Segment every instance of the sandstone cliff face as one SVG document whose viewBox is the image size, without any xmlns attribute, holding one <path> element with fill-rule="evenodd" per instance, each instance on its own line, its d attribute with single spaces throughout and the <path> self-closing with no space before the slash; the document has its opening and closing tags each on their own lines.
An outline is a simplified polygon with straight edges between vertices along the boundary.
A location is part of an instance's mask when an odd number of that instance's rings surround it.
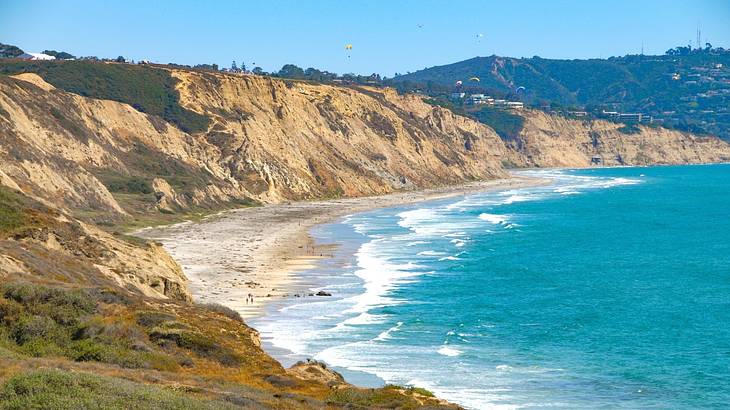
<svg viewBox="0 0 730 410">
<path fill-rule="evenodd" d="M 133 288 L 146 295 L 189 300 L 181 268 L 157 247 L 130 244 L 90 224 L 73 220 L 76 216 L 88 221 L 124 220 L 134 215 L 218 207 L 223 203 L 252 199 L 264 202 L 329 197 L 370 195 L 507 176 L 502 164 L 526 167 L 590 167 L 592 158 L 599 157 L 604 165 L 658 164 L 730 161 L 730 145 L 715 138 L 702 138 L 666 129 L 641 127 L 638 133 L 629 135 L 618 132 L 619 125 L 603 121 L 577 121 L 524 110 L 525 126 L 517 140 L 503 142 L 491 128 L 425 102 L 417 95 L 399 95 L 393 90 L 362 87 L 341 87 L 260 77 L 173 70 L 182 106 L 211 118 L 209 130 L 191 136 L 155 116 L 147 115 L 124 103 L 83 97 L 56 89 L 34 74 L 0 78 L 0 185 L 18 190 L 65 215 L 64 229 L 37 232 L 20 242 L 6 242 L 0 254 L 0 271 L 32 271 L 28 249 L 76 257 L 74 242 L 87 243 L 96 273 L 122 286 Z"/>
<path fill-rule="evenodd" d="M 476 179 L 504 176 L 499 159 L 506 152 L 503 144 L 490 128 L 454 115 L 450 111 L 432 107 L 415 97 L 401 97 L 391 90 L 361 88 L 356 89 L 278 80 L 263 77 L 202 74 L 186 71 L 176 71 L 172 74 L 180 80 L 178 88 L 183 106 L 212 118 L 213 123 L 207 135 L 208 141 L 220 148 L 220 162 L 226 164 L 235 180 L 243 181 L 256 198 L 266 201 L 278 201 L 288 198 L 311 198 L 327 196 L 356 196 L 387 193 L 397 189 L 425 187 Z"/>
<path fill-rule="evenodd" d="M 76 220 L 57 208 L 48 207 L 22 195 L 13 189 L 0 186 L 0 209 L 4 210 L 0 218 L 10 215 L 0 226 L 0 277 L 32 282 L 36 281 L 75 286 L 109 288 L 118 287 L 142 296 L 190 301 L 191 297 L 186 285 L 187 280 L 179 266 L 164 250 L 161 246 L 153 243 L 134 243 L 101 230 L 96 227 Z M 13 208 L 10 212 L 8 206 Z"/>
<path fill-rule="evenodd" d="M 93 251 L 89 260 L 94 266 L 85 277 L 97 275 L 150 296 L 190 299 L 183 274 L 177 264 L 155 246 L 135 246 L 88 224 L 72 220 L 76 217 L 124 220 L 131 214 L 178 211 L 202 206 L 214 209 L 219 203 L 251 198 L 265 202 L 334 196 L 355 196 L 385 193 L 404 188 L 418 188 L 505 176 L 500 160 L 507 150 L 493 130 L 440 108 L 433 108 L 414 96 L 401 97 L 389 90 L 357 89 L 287 82 L 260 77 L 243 77 L 175 71 L 184 105 L 213 118 L 209 132 L 191 135 L 123 103 L 88 98 L 55 89 L 35 74 L 24 74 L 14 78 L 0 76 L 0 184 L 20 191 L 67 216 L 73 229 L 61 229 L 66 235 L 63 240 L 53 231 L 38 231 L 21 242 L 9 240 L 3 250 L 0 271 L 19 273 L 36 271 L 31 262 L 62 255 L 68 265 L 84 251 Z M 66 249 L 82 237 L 82 248 Z"/>
<path fill-rule="evenodd" d="M 173 74 L 182 80 L 179 86 L 185 105 L 214 119 L 210 131 L 193 136 L 121 103 L 86 98 L 45 87 L 39 77 L 26 74 L 22 80 L 0 78 L 0 127 L 4 136 L 0 149 L 2 180 L 40 198 L 72 207 L 80 207 L 121 214 L 128 212 L 109 192 L 107 178 L 140 175 L 155 181 L 161 208 L 192 206 L 248 198 L 267 202 L 328 196 L 356 196 L 384 193 L 403 188 L 419 188 L 471 180 L 504 176 L 499 160 L 506 150 L 492 129 L 457 116 L 440 108 L 433 108 L 413 97 L 399 97 L 391 91 L 351 89 L 280 81 L 261 77 L 238 77 L 177 71 Z M 170 187 L 171 181 L 162 181 L 184 175 L 190 181 Z"/>
<path fill-rule="evenodd" d="M 623 125 L 606 121 L 578 120 L 549 115 L 539 111 L 525 110 L 522 114 L 526 122 L 518 140 L 506 142 L 510 149 L 509 161 L 516 165 L 531 167 L 591 167 L 594 156 L 603 165 L 636 165 L 701 163 L 730 161 L 730 145 L 716 137 L 698 137 L 687 133 L 661 128 L 638 126 L 639 132 L 627 134 L 617 130 Z"/>
</svg>

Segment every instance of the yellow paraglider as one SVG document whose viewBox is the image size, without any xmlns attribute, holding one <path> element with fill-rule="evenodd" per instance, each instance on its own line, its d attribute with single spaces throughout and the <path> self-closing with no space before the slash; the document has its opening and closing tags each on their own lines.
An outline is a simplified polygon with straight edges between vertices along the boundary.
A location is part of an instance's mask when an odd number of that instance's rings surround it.
<svg viewBox="0 0 730 410">
<path fill-rule="evenodd" d="M 347 44 L 345 47 L 346 52 L 347 50 L 347 57 L 349 60 L 350 56 L 350 53 L 353 48 L 354 47 L 350 44 Z"/>
<path fill-rule="evenodd" d="M 469 81 L 480 82 L 480 79 L 477 77 L 473 77 L 469 79 L 471 80 Z"/>
</svg>

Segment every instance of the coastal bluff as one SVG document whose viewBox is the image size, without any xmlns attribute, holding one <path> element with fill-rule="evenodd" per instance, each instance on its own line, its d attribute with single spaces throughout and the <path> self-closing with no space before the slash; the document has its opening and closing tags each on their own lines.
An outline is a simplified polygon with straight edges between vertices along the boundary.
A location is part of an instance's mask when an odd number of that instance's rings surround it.
<svg viewBox="0 0 730 410">
<path fill-rule="evenodd" d="M 347 408 L 351 405 L 374 407 L 395 404 L 404 407 L 457 408 L 420 389 L 393 387 L 362 389 L 344 383 L 320 363 L 305 363 L 286 370 L 261 349 L 257 331 L 246 326 L 236 312 L 222 306 L 195 304 L 181 266 L 158 244 L 125 233 L 149 225 L 195 219 L 227 209 L 304 200 L 360 197 L 434 188 L 509 177 L 508 167 L 584 167 L 596 165 L 641 165 L 730 161 L 730 146 L 720 139 L 640 126 L 634 134 L 624 134 L 615 123 L 565 119 L 530 110 L 519 111 L 526 123 L 516 139 L 502 139 L 491 127 L 428 103 L 418 94 L 400 94 L 389 88 L 330 85 L 252 75 L 239 75 L 150 66 L 81 62 L 53 63 L 36 73 L 0 76 L 0 304 L 0 323 L 27 323 L 27 328 L 0 329 L 0 382 L 15 377 L 30 368 L 45 369 L 37 377 L 84 384 L 77 374 L 99 375 L 96 385 L 121 386 L 128 391 L 152 385 L 161 398 L 173 395 L 189 408 Z M 105 74 L 93 78 L 85 70 Z"/>
</svg>

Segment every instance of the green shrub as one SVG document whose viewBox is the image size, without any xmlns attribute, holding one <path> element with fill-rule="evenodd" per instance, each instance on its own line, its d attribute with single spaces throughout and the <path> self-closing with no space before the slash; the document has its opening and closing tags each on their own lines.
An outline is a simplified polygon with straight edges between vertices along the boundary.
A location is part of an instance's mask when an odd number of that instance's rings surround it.
<svg viewBox="0 0 730 410">
<path fill-rule="evenodd" d="M 51 288 L 27 283 L 11 283 L 2 285 L 0 293 L 3 297 L 21 304 L 31 314 L 49 317 L 60 324 L 67 325 L 77 324 L 80 316 L 92 313 L 96 310 L 96 303 L 86 292 L 78 290 L 68 290 Z"/>
<path fill-rule="evenodd" d="M 168 341 L 173 342 L 179 347 L 189 350 L 202 357 L 214 360 L 225 366 L 237 366 L 243 363 L 243 357 L 231 350 L 223 346 L 219 345 L 216 341 L 196 332 L 178 329 L 167 329 L 160 327 L 156 327 L 150 331 L 150 338 L 158 343 L 163 344 Z"/>
<path fill-rule="evenodd" d="M 110 360 L 109 350 L 107 346 L 102 345 L 94 341 L 87 339 L 76 341 L 69 346 L 69 354 L 70 358 L 76 361 L 88 361 L 109 362 Z"/>
<path fill-rule="evenodd" d="M 152 186 L 150 182 L 143 178 L 135 176 L 129 177 L 120 177 L 106 181 L 106 185 L 110 192 L 117 193 L 150 194 L 153 192 Z"/>
<path fill-rule="evenodd" d="M 138 325 L 121 321 L 109 322 L 100 316 L 95 315 L 96 301 L 90 292 L 74 290 L 55 289 L 26 283 L 12 283 L 0 285 L 0 347 L 34 357 L 53 356 L 63 356 L 76 361 L 95 361 L 113 364 L 129 368 L 147 368 L 161 370 L 176 370 L 184 360 L 153 351 L 148 347 L 149 339 L 146 333 Z M 158 314 L 155 323 L 165 320 L 173 327 L 178 322 L 170 321 L 175 316 Z M 224 352 L 219 352 L 220 357 L 225 357 Z M 149 314 L 146 319 L 151 320 Z"/>
<path fill-rule="evenodd" d="M 144 385 L 117 378 L 104 377 L 83 373 L 77 373 L 55 370 L 40 370 L 14 376 L 0 388 L 0 409 L 6 410 L 39 409 L 232 409 L 233 405 L 223 402 L 204 399 L 167 389 Z"/>
<path fill-rule="evenodd" d="M 229 318 L 244 324 L 244 321 L 240 314 L 236 311 L 226 306 L 216 303 L 207 303 L 198 305 L 206 309 L 223 315 Z"/>
<path fill-rule="evenodd" d="M 518 139 L 521 131 L 524 125 L 524 118 L 518 115 L 512 113 L 506 110 L 487 107 L 481 109 L 470 113 L 472 117 L 494 129 L 501 138 L 506 141 Z"/>
<path fill-rule="evenodd" d="M 137 323 L 143 326 L 147 327 L 151 327 L 158 326 L 166 322 L 170 322 L 175 320 L 176 316 L 165 312 L 149 311 L 137 312 Z"/>
<path fill-rule="evenodd" d="M 327 398 L 327 402 L 331 404 L 344 405 L 352 405 L 383 408 L 414 409 L 421 407 L 419 403 L 411 397 L 404 395 L 392 388 L 371 389 L 349 388 L 345 388 L 333 391 Z"/>
<path fill-rule="evenodd" d="M 20 192 L 4 186 L 0 186 L 0 239 L 4 239 L 31 228 L 45 226 L 49 221 L 49 216 L 54 213 L 43 205 L 27 197 Z"/>
<path fill-rule="evenodd" d="M 402 390 L 406 392 L 428 397 L 435 397 L 433 393 L 428 390 L 424 388 L 416 387 L 413 386 L 409 387 L 404 387 L 392 384 L 388 384 L 383 387 L 383 389 L 396 390 Z"/>
<path fill-rule="evenodd" d="M 158 116 L 188 132 L 199 132 L 207 130 L 209 119 L 205 116 L 184 108 L 180 104 L 179 94 L 175 88 L 178 80 L 172 77 L 169 71 L 149 66 L 138 66 L 127 64 L 110 64 L 86 61 L 2 61 L 0 65 L 0 74 L 17 74 L 25 72 L 36 73 L 49 83 L 62 90 L 88 97 L 118 101 L 129 104 L 139 111 Z"/>
</svg>

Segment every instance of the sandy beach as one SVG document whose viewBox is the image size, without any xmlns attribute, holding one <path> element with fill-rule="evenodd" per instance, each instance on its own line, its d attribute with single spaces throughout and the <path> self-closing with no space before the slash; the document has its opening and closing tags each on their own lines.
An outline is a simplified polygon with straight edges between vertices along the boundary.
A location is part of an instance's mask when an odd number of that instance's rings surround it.
<svg viewBox="0 0 730 410">
<path fill-rule="evenodd" d="M 204 303 L 220 303 L 236 310 L 245 318 L 261 315 L 264 304 L 275 299 L 293 296 L 296 282 L 295 272 L 313 267 L 318 259 L 329 257 L 334 245 L 316 244 L 308 232 L 313 226 L 333 221 L 346 215 L 367 210 L 456 196 L 470 193 L 513 189 L 542 184 L 543 180 L 516 176 L 510 178 L 418 191 L 402 192 L 380 196 L 318 201 L 303 201 L 234 210 L 211 216 L 200 222 L 186 222 L 170 226 L 144 229 L 134 234 L 161 242 L 165 248 L 182 267 L 189 281 L 189 286 L 196 301 Z"/>
</svg>

